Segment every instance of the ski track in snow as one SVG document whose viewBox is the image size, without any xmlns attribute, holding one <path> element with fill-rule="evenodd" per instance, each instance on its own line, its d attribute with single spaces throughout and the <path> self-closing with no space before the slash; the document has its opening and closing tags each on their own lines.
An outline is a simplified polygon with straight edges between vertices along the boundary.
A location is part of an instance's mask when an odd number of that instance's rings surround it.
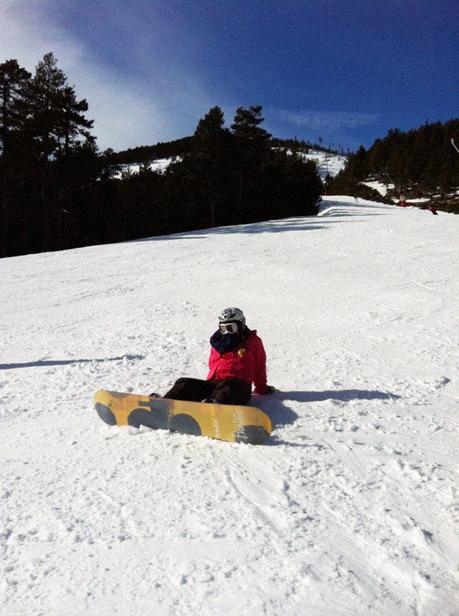
<svg viewBox="0 0 459 616">
<path fill-rule="evenodd" d="M 7 616 L 274 615 L 338 615 L 455 616 L 459 614 L 458 381 L 458 217 L 381 205 L 347 197 L 326 198 L 319 217 L 282 220 L 1 260 L 0 375 L 1 476 L 0 499 L 0 614 Z M 91 406 L 91 395 L 99 388 L 140 392 L 164 391 L 181 375 L 205 377 L 209 338 L 219 311 L 227 305 L 240 305 L 263 339 L 268 353 L 269 382 L 280 388 L 272 397 L 253 397 L 272 417 L 276 428 L 265 446 L 247 446 L 146 429 L 108 427 L 100 421 Z"/>
</svg>

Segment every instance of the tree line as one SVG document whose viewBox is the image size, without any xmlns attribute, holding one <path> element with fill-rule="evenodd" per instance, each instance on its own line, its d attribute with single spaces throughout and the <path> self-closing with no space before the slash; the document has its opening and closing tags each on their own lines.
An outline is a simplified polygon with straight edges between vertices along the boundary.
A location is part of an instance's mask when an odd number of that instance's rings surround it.
<svg viewBox="0 0 459 616">
<path fill-rule="evenodd" d="M 167 142 L 159 142 L 153 145 L 147 145 L 139 146 L 116 152 L 111 150 L 107 151 L 108 161 L 114 164 L 122 164 L 145 163 L 157 159 L 181 156 L 190 152 L 193 144 L 193 137 L 189 136 Z M 284 139 L 272 137 L 271 142 L 272 146 L 289 150 L 296 153 L 306 153 L 311 150 L 320 150 L 332 154 L 338 153 L 338 150 L 324 145 L 319 137 L 319 144 L 316 144 L 296 138 Z M 341 154 L 346 154 L 342 149 Z M 350 154 L 350 150 L 346 153 Z"/>
<path fill-rule="evenodd" d="M 445 195 L 459 187 L 459 155 L 452 146 L 451 139 L 459 137 L 459 119 L 454 119 L 444 123 L 427 123 L 416 129 L 404 132 L 397 129 L 391 129 L 385 138 L 376 140 L 368 150 L 361 146 L 358 151 L 351 155 L 345 168 L 327 185 L 327 192 L 363 196 L 369 189 L 359 183 L 369 179 L 378 180 L 386 184 L 393 184 L 396 195 L 404 193 L 414 197 L 431 196 L 437 193 Z"/>
<path fill-rule="evenodd" d="M 58 67 L 54 54 L 48 53 L 38 64 L 33 76 L 13 59 L 0 64 L 0 200 L 1 256 L 6 256 L 65 247 L 74 240 L 77 233 L 72 224 L 80 195 L 90 188 L 100 170 L 95 140 L 91 134 L 92 122 L 85 117 L 88 106 L 85 100 L 77 100 L 74 89 L 68 85 L 66 76 Z"/>
<path fill-rule="evenodd" d="M 122 179 L 115 179 L 116 163 L 122 159 L 112 151 L 99 152 L 92 134 L 93 122 L 85 117 L 89 107 L 85 99 L 79 100 L 53 54 L 49 53 L 38 63 L 34 76 L 12 59 L 0 65 L 0 198 L 1 256 L 7 256 L 119 241 L 222 225 L 239 224 L 289 216 L 318 214 L 317 204 L 323 189 L 315 164 L 274 145 L 275 141 L 263 127 L 262 106 L 238 107 L 231 128 L 226 128 L 222 110 L 215 106 L 199 121 L 193 136 L 169 144 L 159 144 L 150 154 L 168 156 L 173 151 L 181 156 L 162 173 L 151 171 L 147 149 L 141 153 L 143 160 L 138 174 L 125 174 Z M 131 160 L 140 157 L 134 148 Z"/>
</svg>

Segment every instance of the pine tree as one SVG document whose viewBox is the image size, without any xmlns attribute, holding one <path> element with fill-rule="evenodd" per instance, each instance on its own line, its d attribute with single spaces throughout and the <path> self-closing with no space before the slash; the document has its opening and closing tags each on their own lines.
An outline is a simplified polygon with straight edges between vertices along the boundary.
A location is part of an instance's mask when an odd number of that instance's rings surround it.
<svg viewBox="0 0 459 616">
<path fill-rule="evenodd" d="M 71 148 L 82 141 L 90 142 L 94 141 L 89 132 L 93 125 L 92 121 L 86 119 L 83 114 L 89 108 L 85 100 L 78 101 L 74 89 L 67 85 L 67 79 L 62 70 L 58 68 L 56 59 L 53 53 L 47 53 L 38 64 L 33 79 L 29 81 L 25 90 L 25 98 L 22 112 L 25 118 L 25 128 L 36 147 L 38 156 L 43 160 L 48 160 L 62 153 L 68 154 Z"/>
<path fill-rule="evenodd" d="M 239 139 L 246 142 L 251 142 L 254 146 L 263 147 L 268 147 L 271 136 L 267 131 L 259 126 L 264 120 L 261 113 L 262 111 L 262 106 L 258 105 L 259 106 L 251 106 L 249 109 L 241 107 L 237 108 L 234 122 L 231 126 L 234 136 Z"/>
<path fill-rule="evenodd" d="M 203 195 L 203 201 L 209 214 L 209 225 L 213 227 L 223 223 L 224 205 L 229 196 L 228 180 L 231 172 L 229 131 L 224 128 L 224 114 L 220 107 L 216 106 L 210 109 L 208 113 L 200 120 L 194 134 L 194 146 L 188 158 L 194 160 L 193 173 L 200 184 L 200 190 Z"/>
<path fill-rule="evenodd" d="M 237 185 L 234 207 L 243 223 L 252 220 L 262 219 L 263 215 L 262 192 L 257 188 L 262 187 L 262 177 L 267 167 L 271 152 L 271 135 L 259 125 L 265 120 L 262 116 L 262 105 L 245 108 L 241 107 L 237 108 L 233 123 L 231 126 L 235 152 L 234 156 L 236 164 L 235 173 Z"/>
<path fill-rule="evenodd" d="M 30 79 L 31 74 L 23 68 L 19 66 L 17 60 L 11 59 L 0 65 L 0 153 L 5 154 L 8 152 L 9 144 L 9 137 L 12 131 L 18 128 L 20 121 L 17 111 L 18 102 L 20 101 L 25 83 Z"/>
<path fill-rule="evenodd" d="M 31 76 L 25 69 L 19 66 L 17 60 L 12 59 L 0 64 L 0 227 L 1 231 L 0 240 L 0 256 L 7 256 L 12 246 L 11 229 L 11 220 L 14 214 L 18 215 L 17 208 L 13 204 L 10 187 L 16 185 L 17 169 L 21 161 L 19 157 L 14 157 L 12 146 L 12 139 L 20 124 L 20 117 L 16 110 L 22 95 L 24 85 Z"/>
<path fill-rule="evenodd" d="M 34 76 L 26 85 L 21 109 L 24 120 L 23 127 L 24 140 L 29 144 L 38 166 L 39 202 L 41 225 L 41 250 L 49 250 L 61 246 L 62 242 L 61 226 L 62 203 L 68 177 L 66 173 L 62 176 L 58 172 L 66 169 L 66 165 L 56 166 L 56 162 L 69 157 L 75 162 L 79 152 L 86 156 L 85 148 L 95 151 L 95 141 L 89 131 L 93 123 L 85 118 L 84 113 L 88 107 L 85 100 L 78 101 L 74 89 L 67 84 L 67 78 L 62 70 L 58 68 L 56 59 L 53 53 L 47 53 L 38 64 Z"/>
<path fill-rule="evenodd" d="M 73 88 L 67 86 L 63 90 L 60 95 L 61 102 L 60 115 L 57 119 L 56 124 L 56 134 L 59 151 L 61 154 L 68 155 L 72 147 L 78 146 L 81 142 L 88 144 L 94 144 L 95 140 L 89 131 L 93 126 L 93 121 L 86 119 L 83 114 L 88 110 L 88 105 L 85 99 L 78 101 Z"/>
<path fill-rule="evenodd" d="M 215 146 L 225 133 L 224 124 L 224 115 L 222 109 L 216 106 L 209 110 L 209 111 L 199 122 L 194 133 L 194 149 L 206 152 L 208 150 L 213 150 Z"/>
</svg>

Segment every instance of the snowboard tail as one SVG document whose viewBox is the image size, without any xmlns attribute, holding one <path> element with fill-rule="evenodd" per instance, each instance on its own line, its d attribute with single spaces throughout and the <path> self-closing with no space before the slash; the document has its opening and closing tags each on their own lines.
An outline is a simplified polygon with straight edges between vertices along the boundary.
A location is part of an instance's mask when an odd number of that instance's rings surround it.
<svg viewBox="0 0 459 616">
<path fill-rule="evenodd" d="M 255 407 L 212 403 L 204 403 L 174 400 L 163 398 L 152 398 L 142 395 L 99 390 L 94 396 L 94 404 L 99 417 L 108 425 L 127 425 L 137 427 L 143 425 L 153 429 L 164 429 L 182 433 L 209 437 L 230 442 L 240 442 L 254 444 L 260 444 L 268 437 L 272 430 L 271 420 L 264 412 Z"/>
</svg>

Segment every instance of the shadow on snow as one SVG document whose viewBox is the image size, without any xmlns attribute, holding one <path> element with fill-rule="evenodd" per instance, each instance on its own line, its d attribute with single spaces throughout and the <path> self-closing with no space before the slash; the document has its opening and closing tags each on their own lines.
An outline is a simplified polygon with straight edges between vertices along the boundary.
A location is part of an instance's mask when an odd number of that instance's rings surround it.
<svg viewBox="0 0 459 616">
<path fill-rule="evenodd" d="M 283 400 L 289 400 L 301 402 L 309 402 L 329 400 L 337 400 L 346 402 L 359 399 L 366 400 L 373 400 L 377 399 L 384 400 L 393 400 L 398 399 L 402 396 L 386 392 L 375 390 L 363 390 L 351 389 L 349 390 L 336 390 L 314 391 L 301 391 L 281 392 Z"/>
<path fill-rule="evenodd" d="M 373 390 L 366 390 L 350 389 L 348 390 L 301 391 L 279 391 L 275 393 L 260 404 L 261 399 L 255 398 L 252 400 L 252 404 L 261 408 L 270 418 L 274 429 L 292 424 L 298 419 L 298 414 L 285 404 L 285 402 L 293 401 L 298 402 L 315 402 L 329 400 L 336 400 L 344 402 L 348 402 L 354 400 L 396 400 L 402 398 L 399 395 L 388 392 Z M 287 445 L 291 447 L 322 447 L 315 443 L 309 444 L 290 443 L 275 436 L 271 436 L 266 445 L 270 446 L 281 445 Z"/>
<path fill-rule="evenodd" d="M 295 231 L 318 230 L 326 229 L 327 225 L 347 222 L 342 219 L 348 217 L 377 216 L 378 214 L 361 211 L 357 212 L 348 210 L 343 210 L 335 215 L 291 218 L 281 219 L 230 226 L 198 229 L 170 234 L 154 236 L 133 240 L 129 240 L 130 242 L 167 241 L 185 239 L 203 239 L 209 236 L 214 235 L 249 234 L 274 233 L 282 233 Z"/>
<path fill-rule="evenodd" d="M 31 362 L 18 363 L 4 364 L 0 364 L 0 370 L 4 370 L 24 368 L 43 367 L 57 366 L 88 363 L 101 363 L 109 361 L 115 361 L 126 360 L 131 361 L 144 359 L 145 356 L 141 355 L 125 355 L 117 357 L 106 358 L 63 360 L 39 360 Z"/>
</svg>

